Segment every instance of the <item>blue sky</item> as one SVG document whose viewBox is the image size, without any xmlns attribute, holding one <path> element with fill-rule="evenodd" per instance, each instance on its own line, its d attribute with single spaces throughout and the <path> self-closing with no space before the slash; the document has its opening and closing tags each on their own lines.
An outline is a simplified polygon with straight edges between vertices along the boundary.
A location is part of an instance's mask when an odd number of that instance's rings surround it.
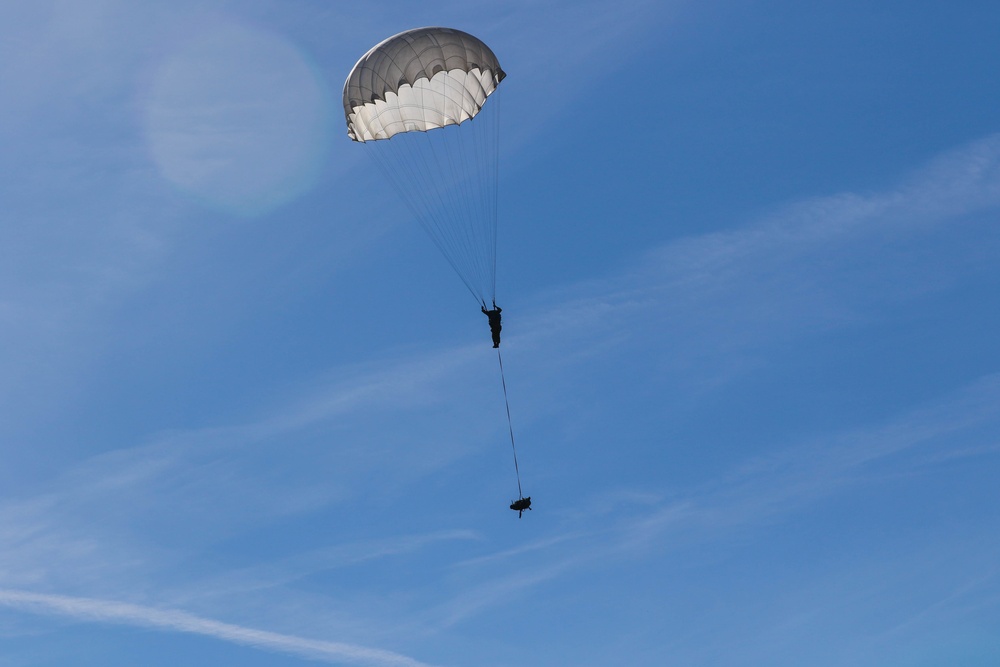
<svg viewBox="0 0 1000 667">
<path fill-rule="evenodd" d="M 998 86 L 1000 6 L 987 2 L 502 2 L 138 2 L 93 0 L 2 4 L 0 18 L 0 666 L 99 665 L 626 665 L 983 667 L 1000 663 L 1000 351 L 1000 131 Z M 523 482 L 536 508 L 519 521 L 506 506 L 516 493 L 499 377 L 486 323 L 446 263 L 345 131 L 340 99 L 342 82 L 360 54 L 388 35 L 422 25 L 448 25 L 481 36 L 503 63 L 498 298 L 504 309 L 504 359 Z"/>
</svg>

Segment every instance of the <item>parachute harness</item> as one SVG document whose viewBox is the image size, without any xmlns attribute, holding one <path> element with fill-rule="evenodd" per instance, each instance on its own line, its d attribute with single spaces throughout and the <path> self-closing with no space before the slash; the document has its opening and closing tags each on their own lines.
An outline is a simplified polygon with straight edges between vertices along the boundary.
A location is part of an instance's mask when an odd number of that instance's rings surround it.
<svg viewBox="0 0 1000 667">
<path fill-rule="evenodd" d="M 503 389 L 510 436 L 516 475 L 517 479 L 519 498 L 523 498 L 523 494 L 520 479 L 512 426 L 509 403 L 503 368 L 501 352 L 497 347 L 497 352 L 500 370 Z"/>
</svg>

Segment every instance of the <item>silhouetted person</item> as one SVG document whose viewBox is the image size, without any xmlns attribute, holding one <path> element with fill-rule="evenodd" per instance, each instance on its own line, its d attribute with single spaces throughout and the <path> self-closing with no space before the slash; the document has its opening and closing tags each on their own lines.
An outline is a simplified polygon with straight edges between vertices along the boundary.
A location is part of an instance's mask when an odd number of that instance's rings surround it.
<svg viewBox="0 0 1000 667">
<path fill-rule="evenodd" d="M 530 497 L 522 498 L 514 502 L 510 505 L 510 509 L 518 511 L 520 519 L 523 511 L 530 510 L 531 501 Z"/>
<path fill-rule="evenodd" d="M 495 300 L 493 303 L 493 309 L 487 310 L 484 303 L 481 309 L 483 313 L 487 315 L 492 336 L 494 348 L 498 348 L 500 344 L 500 333 L 502 328 L 501 323 L 501 315 L 502 309 L 496 305 Z"/>
</svg>

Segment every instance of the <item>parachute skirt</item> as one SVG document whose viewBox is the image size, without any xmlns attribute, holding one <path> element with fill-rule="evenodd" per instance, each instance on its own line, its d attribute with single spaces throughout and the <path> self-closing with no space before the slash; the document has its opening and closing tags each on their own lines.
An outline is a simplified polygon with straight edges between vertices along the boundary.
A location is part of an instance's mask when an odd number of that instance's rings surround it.
<svg viewBox="0 0 1000 667">
<path fill-rule="evenodd" d="M 495 89 L 492 72 L 475 69 L 470 71 L 456 70 L 438 73 L 429 79 L 420 79 L 413 83 L 401 86 L 397 92 L 386 92 L 384 97 L 354 108 L 346 115 L 349 138 L 359 142 L 364 142 L 387 139 L 404 132 L 422 132 L 462 123 L 475 117 L 482 108 L 487 98 Z"/>
</svg>

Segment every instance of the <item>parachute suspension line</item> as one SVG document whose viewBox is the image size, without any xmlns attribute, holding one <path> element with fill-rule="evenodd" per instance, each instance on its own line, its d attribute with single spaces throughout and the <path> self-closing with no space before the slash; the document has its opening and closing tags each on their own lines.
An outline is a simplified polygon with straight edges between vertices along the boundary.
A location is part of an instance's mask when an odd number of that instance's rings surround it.
<svg viewBox="0 0 1000 667">
<path fill-rule="evenodd" d="M 506 409 L 511 443 L 516 476 L 517 479 L 519 499 L 523 497 L 515 446 L 509 405 L 501 355 L 499 348 L 497 348 L 497 352 L 500 369 Z"/>
<path fill-rule="evenodd" d="M 488 202 L 490 218 L 492 225 L 492 258 L 493 262 L 492 271 L 492 294 L 494 302 L 496 297 L 496 267 L 497 247 L 499 180 L 500 114 L 498 108 L 493 108 L 494 119 L 492 130 L 492 141 L 495 148 L 493 152 L 492 177 L 492 190 L 487 183 L 487 191 L 492 191 L 492 201 Z M 494 94 L 493 107 L 499 107 L 499 95 Z M 489 155 L 485 145 L 482 155 Z M 485 142 L 489 142 L 490 138 L 488 136 Z"/>
<path fill-rule="evenodd" d="M 389 139 L 366 142 L 368 150 L 384 178 L 388 180 L 477 301 L 487 303 L 495 299 L 498 160 L 498 119 L 497 100 L 491 98 L 476 117 L 463 123 L 422 132 L 402 133 Z"/>
<path fill-rule="evenodd" d="M 406 187 L 400 184 L 419 182 L 427 179 L 424 171 L 420 169 L 404 169 L 399 165 L 406 160 L 393 159 L 381 151 L 379 146 L 373 146 L 371 150 L 366 150 L 386 180 L 394 185 L 406 205 L 472 295 L 478 302 L 483 300 L 481 294 L 472 286 L 440 237 L 434 224 L 436 220 L 435 209 L 440 210 L 448 205 L 438 191 L 438 201 L 434 201 L 433 193 L 437 192 L 434 187 Z M 412 158 L 407 166 L 414 164 Z M 403 145 L 407 142 L 396 142 Z M 404 154 L 401 150 L 400 155 Z"/>
<path fill-rule="evenodd" d="M 495 223 L 495 192 L 491 192 L 489 175 L 492 159 L 498 153 L 498 144 L 489 144 L 490 128 L 498 122 L 494 100 L 474 118 L 456 127 L 445 128 L 449 133 L 446 138 L 456 140 L 449 146 L 440 141 L 436 147 L 436 161 L 442 152 L 451 174 L 457 175 L 453 181 L 458 191 L 454 199 L 453 218 L 458 224 L 441 225 L 444 237 L 451 231 L 450 238 L 457 253 L 468 260 L 468 271 L 479 288 L 482 301 L 495 300 L 495 245 L 491 242 Z"/>
<path fill-rule="evenodd" d="M 499 136 L 500 117 L 499 102 L 499 89 L 489 97 L 489 108 L 484 107 L 475 120 L 480 122 L 475 138 L 476 144 L 473 157 L 477 160 L 475 171 L 478 181 L 479 204 L 480 234 L 477 243 L 488 249 L 482 258 L 486 263 L 481 269 L 485 279 L 484 286 L 492 300 L 496 300 L 496 271 L 498 212 Z"/>
<path fill-rule="evenodd" d="M 440 173 L 452 174 L 451 182 L 456 194 L 448 203 L 452 204 L 450 214 L 438 226 L 437 233 L 444 239 L 457 257 L 465 258 L 470 264 L 466 267 L 469 279 L 482 288 L 482 274 L 476 265 L 478 245 L 470 235 L 474 230 L 473 224 L 476 219 L 472 202 L 472 194 L 469 182 L 472 178 L 467 155 L 469 137 L 463 135 L 474 134 L 477 127 L 475 123 L 467 122 L 466 127 L 447 127 L 436 130 L 436 137 L 448 140 L 453 140 L 457 147 L 439 146 L 432 140 L 428 142 L 431 154 Z M 480 299 L 484 298 L 483 292 L 477 292 Z M 451 224 L 446 223 L 450 217 Z M 443 136 L 448 131 L 449 136 Z"/>
</svg>

